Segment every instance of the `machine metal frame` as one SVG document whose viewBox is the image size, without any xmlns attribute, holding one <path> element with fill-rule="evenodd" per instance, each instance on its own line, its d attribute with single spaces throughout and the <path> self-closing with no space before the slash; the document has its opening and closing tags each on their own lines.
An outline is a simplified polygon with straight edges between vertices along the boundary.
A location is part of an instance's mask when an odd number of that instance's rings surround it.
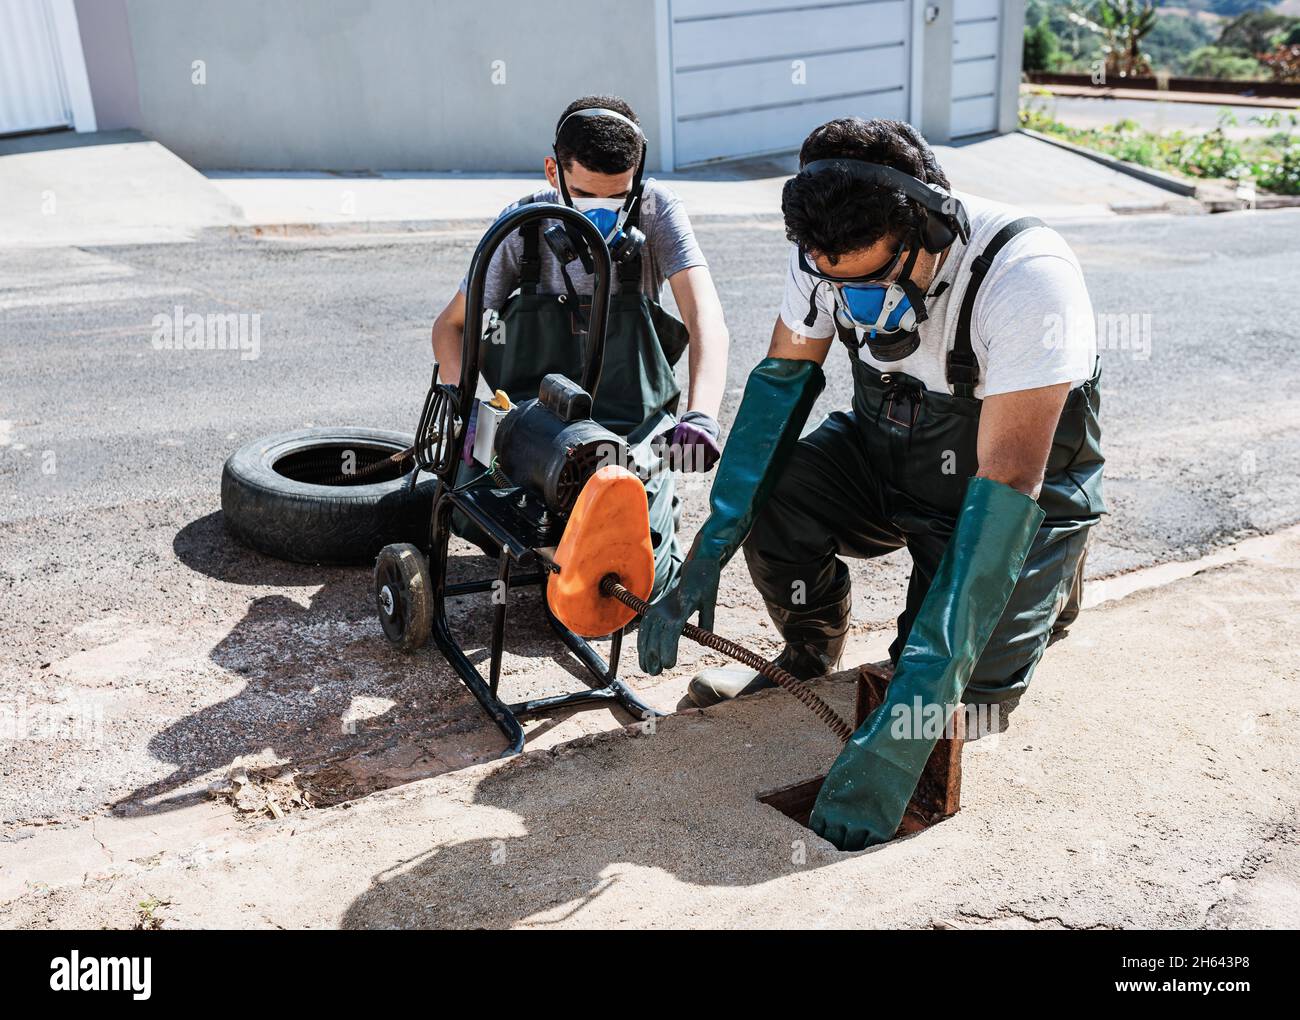
<svg viewBox="0 0 1300 1020">
<path fill-rule="evenodd" d="M 640 700 L 617 676 L 623 629 L 612 634 L 609 663 L 584 639 L 568 629 L 543 605 L 550 626 L 598 685 L 594 688 L 510 704 L 499 698 L 499 686 L 510 590 L 544 583 L 554 568 L 551 555 L 565 524 L 548 511 L 539 497 L 518 486 L 489 487 L 477 481 L 457 488 L 454 481 L 460 457 L 452 457 L 441 473 L 431 517 L 427 558 L 431 579 L 432 638 L 436 647 L 502 731 L 509 743 L 505 756 L 521 752 L 525 743 L 521 718 L 538 712 L 577 705 L 616 703 L 641 720 L 661 714 Z M 468 423 L 479 381 L 486 271 L 496 250 L 521 224 L 540 219 L 560 220 L 573 238 L 582 240 L 590 255 L 595 278 L 582 377 L 582 388 L 595 399 L 603 361 L 613 269 L 610 254 L 599 231 L 585 216 L 566 206 L 552 203 L 525 204 L 498 220 L 483 237 L 474 253 L 468 277 L 457 420 Z M 486 680 L 458 642 L 447 615 L 447 599 L 489 592 L 494 594 L 494 613 L 489 649 L 489 674 Z M 496 576 L 450 584 L 447 573 L 452 514 L 458 510 L 499 548 Z M 427 400 L 420 431 L 426 429 L 430 404 Z"/>
</svg>

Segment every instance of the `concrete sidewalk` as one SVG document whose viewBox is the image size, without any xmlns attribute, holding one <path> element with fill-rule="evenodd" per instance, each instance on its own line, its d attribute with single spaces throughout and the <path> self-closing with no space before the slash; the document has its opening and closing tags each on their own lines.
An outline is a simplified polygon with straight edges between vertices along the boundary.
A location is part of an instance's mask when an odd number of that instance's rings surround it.
<svg viewBox="0 0 1300 1020">
<path fill-rule="evenodd" d="M 132 130 L 82 135 L 67 132 L 0 139 L 0 245 L 83 245 L 149 243 L 190 240 L 205 230 L 245 222 L 242 211 L 198 172 L 166 148 Z"/>
<path fill-rule="evenodd" d="M 492 220 L 505 206 L 542 184 L 540 167 L 536 176 L 382 174 L 369 177 L 344 177 L 326 174 L 268 174 L 209 172 L 206 177 L 231 202 L 242 208 L 246 222 L 267 227 L 318 224 L 341 229 L 356 224 L 390 225 Z M 1143 211 L 1168 211 L 1181 203 L 1167 192 L 1017 133 L 959 146 L 936 146 L 935 153 L 956 189 L 1014 204 L 1055 223 Z M 779 216 L 782 185 L 799 168 L 796 155 L 743 161 L 693 171 L 655 175 L 679 194 L 693 218 Z"/>
<path fill-rule="evenodd" d="M 484 226 L 505 206 L 541 184 L 540 159 L 537 176 L 503 175 L 380 173 L 358 176 L 323 173 L 197 172 L 160 145 L 131 131 L 95 135 L 53 134 L 0 141 L 0 191 L 8 199 L 0 208 L 0 245 L 98 245 L 181 241 L 230 233 L 274 234 L 310 231 L 396 231 L 459 225 Z M 1018 133 L 955 147 L 938 147 L 935 151 L 957 189 L 1016 204 L 1056 224 L 1129 212 L 1171 211 L 1186 203 L 1164 191 Z M 692 217 L 778 217 L 782 184 L 798 165 L 794 156 L 756 160 L 661 176 L 681 195 Z"/>
<path fill-rule="evenodd" d="M 1293 529 L 1245 559 L 1092 609 L 1049 651 L 1009 732 L 966 748 L 962 812 L 926 832 L 863 853 L 843 855 L 754 796 L 824 771 L 838 750 L 835 739 L 803 708 L 779 690 L 660 721 L 654 733 L 616 731 L 417 782 L 338 807 L 302 812 L 242 827 L 171 826 L 147 839 L 157 818 L 21 831 L 0 852 L 0 871 L 27 890 L 0 907 L 0 925 L 21 927 L 123 927 L 147 921 L 166 927 L 911 927 L 1160 928 L 1300 926 L 1300 760 L 1295 753 L 1300 697 L 1300 535 Z M 843 673 L 820 690 L 847 714 L 853 689 Z M 71 859 L 77 830 L 84 860 Z"/>
</svg>

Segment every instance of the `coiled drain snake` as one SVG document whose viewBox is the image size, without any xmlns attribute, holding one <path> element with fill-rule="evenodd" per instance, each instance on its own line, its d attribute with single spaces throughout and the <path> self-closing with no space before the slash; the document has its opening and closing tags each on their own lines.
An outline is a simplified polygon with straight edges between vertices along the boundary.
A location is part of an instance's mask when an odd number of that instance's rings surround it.
<svg viewBox="0 0 1300 1020">
<path fill-rule="evenodd" d="M 817 716 L 843 742 L 847 743 L 854 730 L 835 711 L 804 683 L 788 672 L 738 644 L 688 622 L 683 629 L 683 635 L 698 643 L 743 663 L 786 690 Z M 640 614 L 647 613 L 651 604 L 635 595 L 620 583 L 617 575 L 606 575 L 600 582 L 601 595 L 614 598 Z"/>
</svg>

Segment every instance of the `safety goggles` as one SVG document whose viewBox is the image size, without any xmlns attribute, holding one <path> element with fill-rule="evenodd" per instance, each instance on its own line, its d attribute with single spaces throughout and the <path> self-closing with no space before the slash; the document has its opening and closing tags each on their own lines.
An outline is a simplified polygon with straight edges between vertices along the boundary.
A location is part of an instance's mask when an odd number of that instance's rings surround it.
<svg viewBox="0 0 1300 1020">
<path fill-rule="evenodd" d="M 887 263 L 874 273 L 859 277 L 834 276 L 820 271 L 802 246 L 799 247 L 800 267 L 802 271 L 815 278 L 834 284 L 870 284 L 885 285 L 891 282 L 887 279 L 898 266 L 906 250 L 906 246 L 901 243 Z"/>
</svg>

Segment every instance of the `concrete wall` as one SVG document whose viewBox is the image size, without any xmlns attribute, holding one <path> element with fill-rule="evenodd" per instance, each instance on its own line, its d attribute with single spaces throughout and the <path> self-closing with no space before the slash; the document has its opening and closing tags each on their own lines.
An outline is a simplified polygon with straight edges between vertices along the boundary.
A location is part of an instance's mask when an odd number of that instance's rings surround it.
<svg viewBox="0 0 1300 1020">
<path fill-rule="evenodd" d="M 534 171 L 548 148 L 556 115 L 570 100 L 583 93 L 614 92 L 636 107 L 649 139 L 651 169 L 662 169 L 671 158 L 672 107 L 667 0 L 203 0 L 75 0 L 97 118 L 102 128 L 136 127 L 202 169 Z M 914 77 L 913 118 L 931 142 L 944 143 L 950 138 L 953 13 L 951 0 L 915 0 L 913 50 L 922 61 Z M 1023 0 L 1003 0 L 999 131 L 1015 129 L 1023 23 Z M 930 1 L 937 7 L 937 20 L 925 24 L 922 11 Z"/>
<path fill-rule="evenodd" d="M 107 131 L 139 127 L 141 115 L 125 0 L 76 0 L 75 7 L 86 67 L 92 95 L 98 130 Z"/>
<path fill-rule="evenodd" d="M 1023 36 L 1025 24 L 1025 0 L 1003 0 L 1001 12 L 1001 28 L 998 132 L 1005 133 L 1018 130 L 1019 90 L 1023 57 Z"/>
<path fill-rule="evenodd" d="M 915 24 L 920 34 L 914 40 L 913 44 L 922 61 L 922 75 L 920 105 L 920 123 L 916 125 L 927 140 L 933 144 L 945 144 L 951 139 L 950 129 L 952 101 L 952 62 L 954 19 L 953 4 L 947 0 L 912 0 L 921 10 L 921 16 Z M 927 23 L 924 19 L 924 9 L 932 4 L 937 8 L 935 19 Z"/>
<path fill-rule="evenodd" d="M 139 96 L 139 128 L 199 168 L 379 170 L 536 170 L 549 147 L 556 118 L 567 102 L 584 93 L 613 92 L 631 103 L 645 126 L 654 166 L 661 125 L 655 3 L 602 0 L 268 0 L 125 0 Z M 195 62 L 201 61 L 206 84 L 194 84 Z"/>
</svg>

